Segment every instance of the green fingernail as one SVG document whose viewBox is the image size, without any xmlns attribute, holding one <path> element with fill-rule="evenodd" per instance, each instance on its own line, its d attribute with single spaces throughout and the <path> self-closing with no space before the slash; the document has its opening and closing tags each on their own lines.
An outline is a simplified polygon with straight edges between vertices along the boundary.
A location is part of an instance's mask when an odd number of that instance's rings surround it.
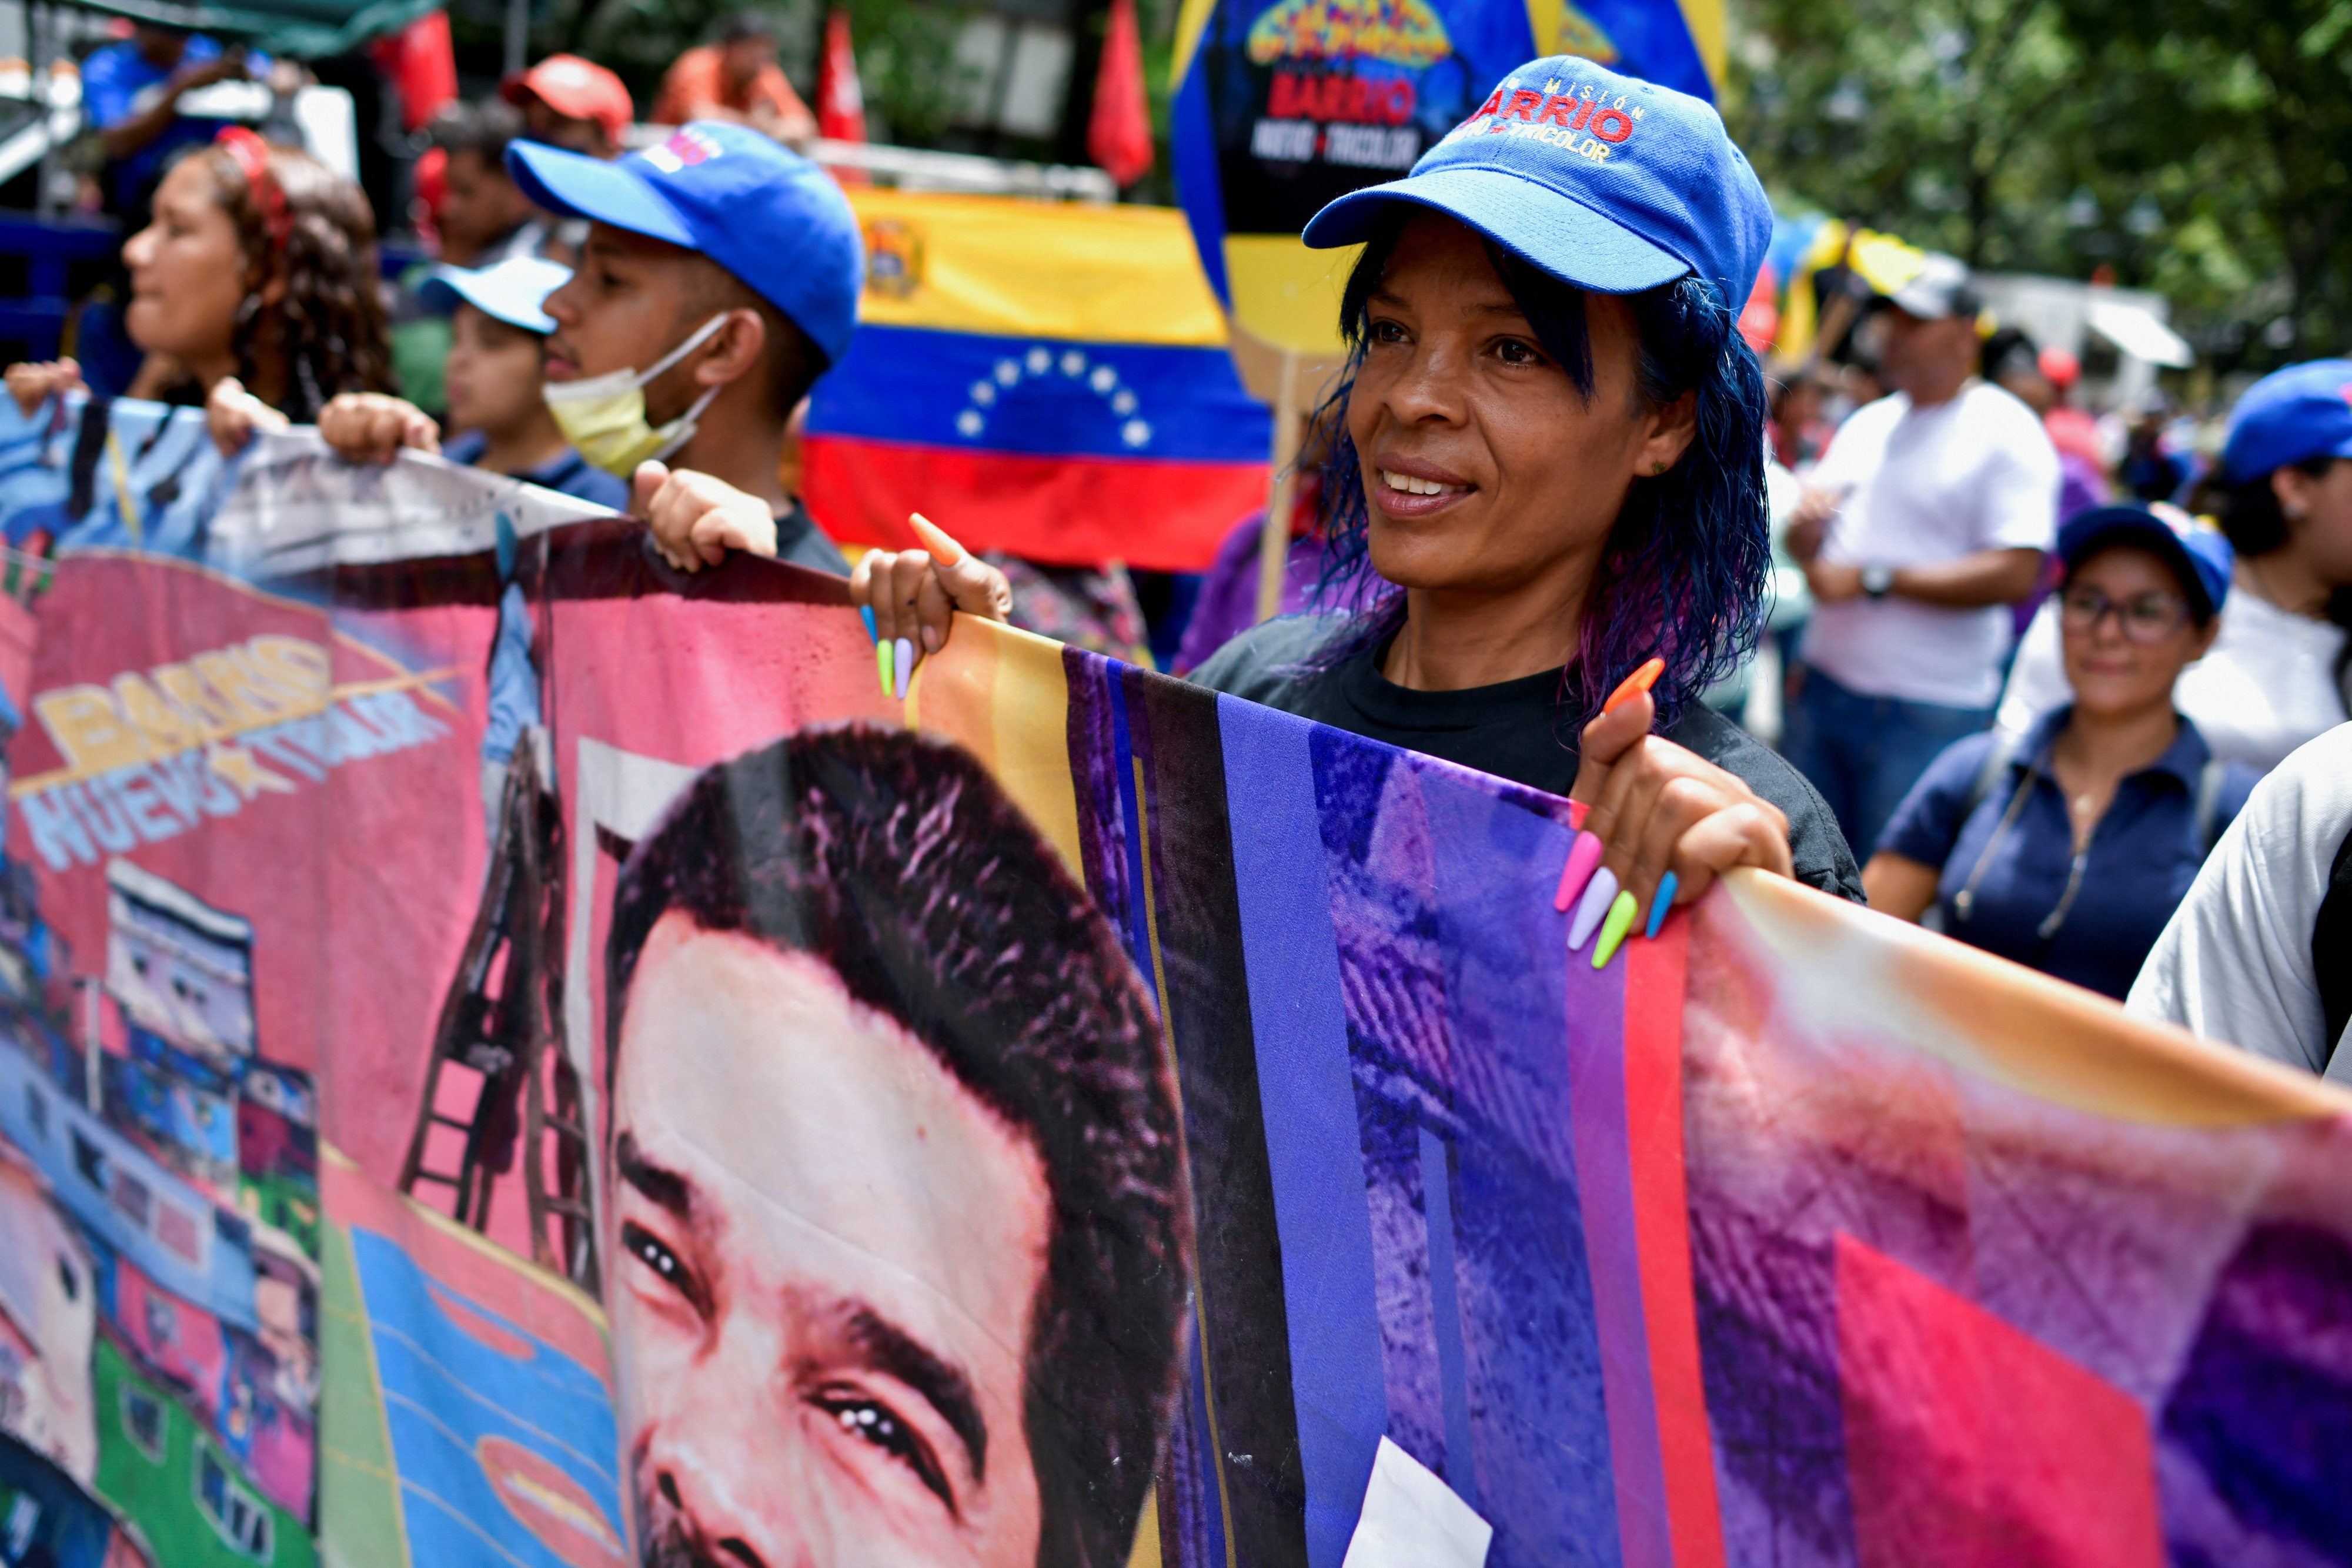
<svg viewBox="0 0 2352 1568">
<path fill-rule="evenodd" d="M 891 695 L 894 664 L 892 643 L 887 641 L 877 641 L 876 651 L 881 692 L 886 698 Z"/>
<path fill-rule="evenodd" d="M 1596 970 L 1604 967 L 1614 954 L 1633 924 L 1638 906 L 1631 891 L 1621 891 L 1608 911 L 1594 947 L 1592 966 Z"/>
</svg>

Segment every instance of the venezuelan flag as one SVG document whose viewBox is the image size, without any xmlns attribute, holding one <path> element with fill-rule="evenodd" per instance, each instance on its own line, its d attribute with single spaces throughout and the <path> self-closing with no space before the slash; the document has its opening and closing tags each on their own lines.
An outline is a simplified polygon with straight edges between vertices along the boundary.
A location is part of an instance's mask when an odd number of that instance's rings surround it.
<svg viewBox="0 0 2352 1568">
<path fill-rule="evenodd" d="M 803 450 L 802 488 L 813 513 L 836 540 L 889 548 L 913 546 L 907 514 L 920 509 L 973 549 L 1001 549 L 1038 562 L 1079 565 L 1115 560 L 1161 570 L 1204 568 L 1235 519 L 1265 501 L 1270 412 L 1245 392 L 1225 350 L 1226 326 L 1179 212 L 853 189 L 870 257 L 860 326 L 843 361 L 820 382 L 809 411 Z"/>
</svg>

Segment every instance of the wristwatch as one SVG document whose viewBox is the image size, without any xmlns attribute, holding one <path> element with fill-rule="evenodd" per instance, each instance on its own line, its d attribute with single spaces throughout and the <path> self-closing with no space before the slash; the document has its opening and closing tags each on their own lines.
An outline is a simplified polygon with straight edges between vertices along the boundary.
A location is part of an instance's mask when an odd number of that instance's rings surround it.
<svg viewBox="0 0 2352 1568">
<path fill-rule="evenodd" d="M 1863 565 L 1860 573 L 1860 580 L 1863 592 L 1870 599 L 1875 601 L 1882 600 L 1887 596 L 1894 585 L 1895 568 L 1884 562 L 1874 562 Z"/>
</svg>

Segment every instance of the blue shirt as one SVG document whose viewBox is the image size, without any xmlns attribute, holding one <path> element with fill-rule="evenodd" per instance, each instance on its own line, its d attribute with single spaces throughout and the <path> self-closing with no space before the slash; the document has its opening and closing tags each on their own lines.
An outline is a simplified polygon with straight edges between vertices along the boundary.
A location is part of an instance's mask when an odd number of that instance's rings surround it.
<svg viewBox="0 0 2352 1568">
<path fill-rule="evenodd" d="M 533 629 L 526 599 L 519 585 L 509 581 L 502 592 L 489 672 L 489 712 L 482 745 L 484 759 L 500 764 L 509 760 L 524 727 L 540 721 L 540 681 L 529 656 Z M 626 511 L 630 487 L 622 480 L 588 464 L 577 452 L 568 448 L 557 459 L 516 477 L 617 512 Z M 452 462 L 471 465 L 480 457 L 488 443 L 478 431 L 457 436 L 444 447 L 444 456 Z"/>
<path fill-rule="evenodd" d="M 81 66 L 82 106 L 87 121 L 102 130 L 130 119 L 137 110 L 140 94 L 168 80 L 175 68 L 157 68 L 140 48 L 136 39 L 126 39 L 94 51 Z M 111 166 L 114 202 L 124 212 L 133 205 L 142 187 L 155 176 L 173 152 L 189 144 L 210 141 L 226 121 L 182 116 L 175 119 L 155 141 Z M 178 66 L 198 65 L 220 57 L 223 47 L 214 39 L 198 34 L 187 39 Z M 271 63 L 265 55 L 252 53 L 247 56 L 247 71 L 257 78 L 268 73 Z"/>
<path fill-rule="evenodd" d="M 1905 798 L 1876 847 L 1941 870 L 1937 896 L 1947 934 L 1988 951 L 2120 999 L 2124 995 L 2201 864 L 2209 845 L 2197 832 L 2194 804 L 2210 750 L 2185 716 L 2173 744 L 2151 765 L 2121 779 L 2084 852 L 2079 886 L 2053 932 L 2042 930 L 2060 907 L 2074 873 L 2074 832 L 2063 792 L 2049 772 L 2049 747 L 2071 716 L 2071 704 L 2045 716 L 2019 747 L 2007 772 L 1970 811 L 1967 800 L 1996 738 L 1991 733 L 1970 736 L 1946 748 Z M 2258 775 L 2232 762 L 2224 776 L 2211 831 L 2217 835 L 2242 807 Z"/>
</svg>

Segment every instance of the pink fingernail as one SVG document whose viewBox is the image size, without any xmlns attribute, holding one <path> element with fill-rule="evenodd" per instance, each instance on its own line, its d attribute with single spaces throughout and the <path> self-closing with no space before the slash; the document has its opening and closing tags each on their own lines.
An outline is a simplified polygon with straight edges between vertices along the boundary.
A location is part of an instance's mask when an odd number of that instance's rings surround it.
<svg viewBox="0 0 2352 1568">
<path fill-rule="evenodd" d="M 1571 845 L 1555 895 L 1555 910 L 1564 913 L 1570 909 L 1584 888 L 1603 852 L 1602 843 L 1594 834 L 1580 831 Z"/>
</svg>

